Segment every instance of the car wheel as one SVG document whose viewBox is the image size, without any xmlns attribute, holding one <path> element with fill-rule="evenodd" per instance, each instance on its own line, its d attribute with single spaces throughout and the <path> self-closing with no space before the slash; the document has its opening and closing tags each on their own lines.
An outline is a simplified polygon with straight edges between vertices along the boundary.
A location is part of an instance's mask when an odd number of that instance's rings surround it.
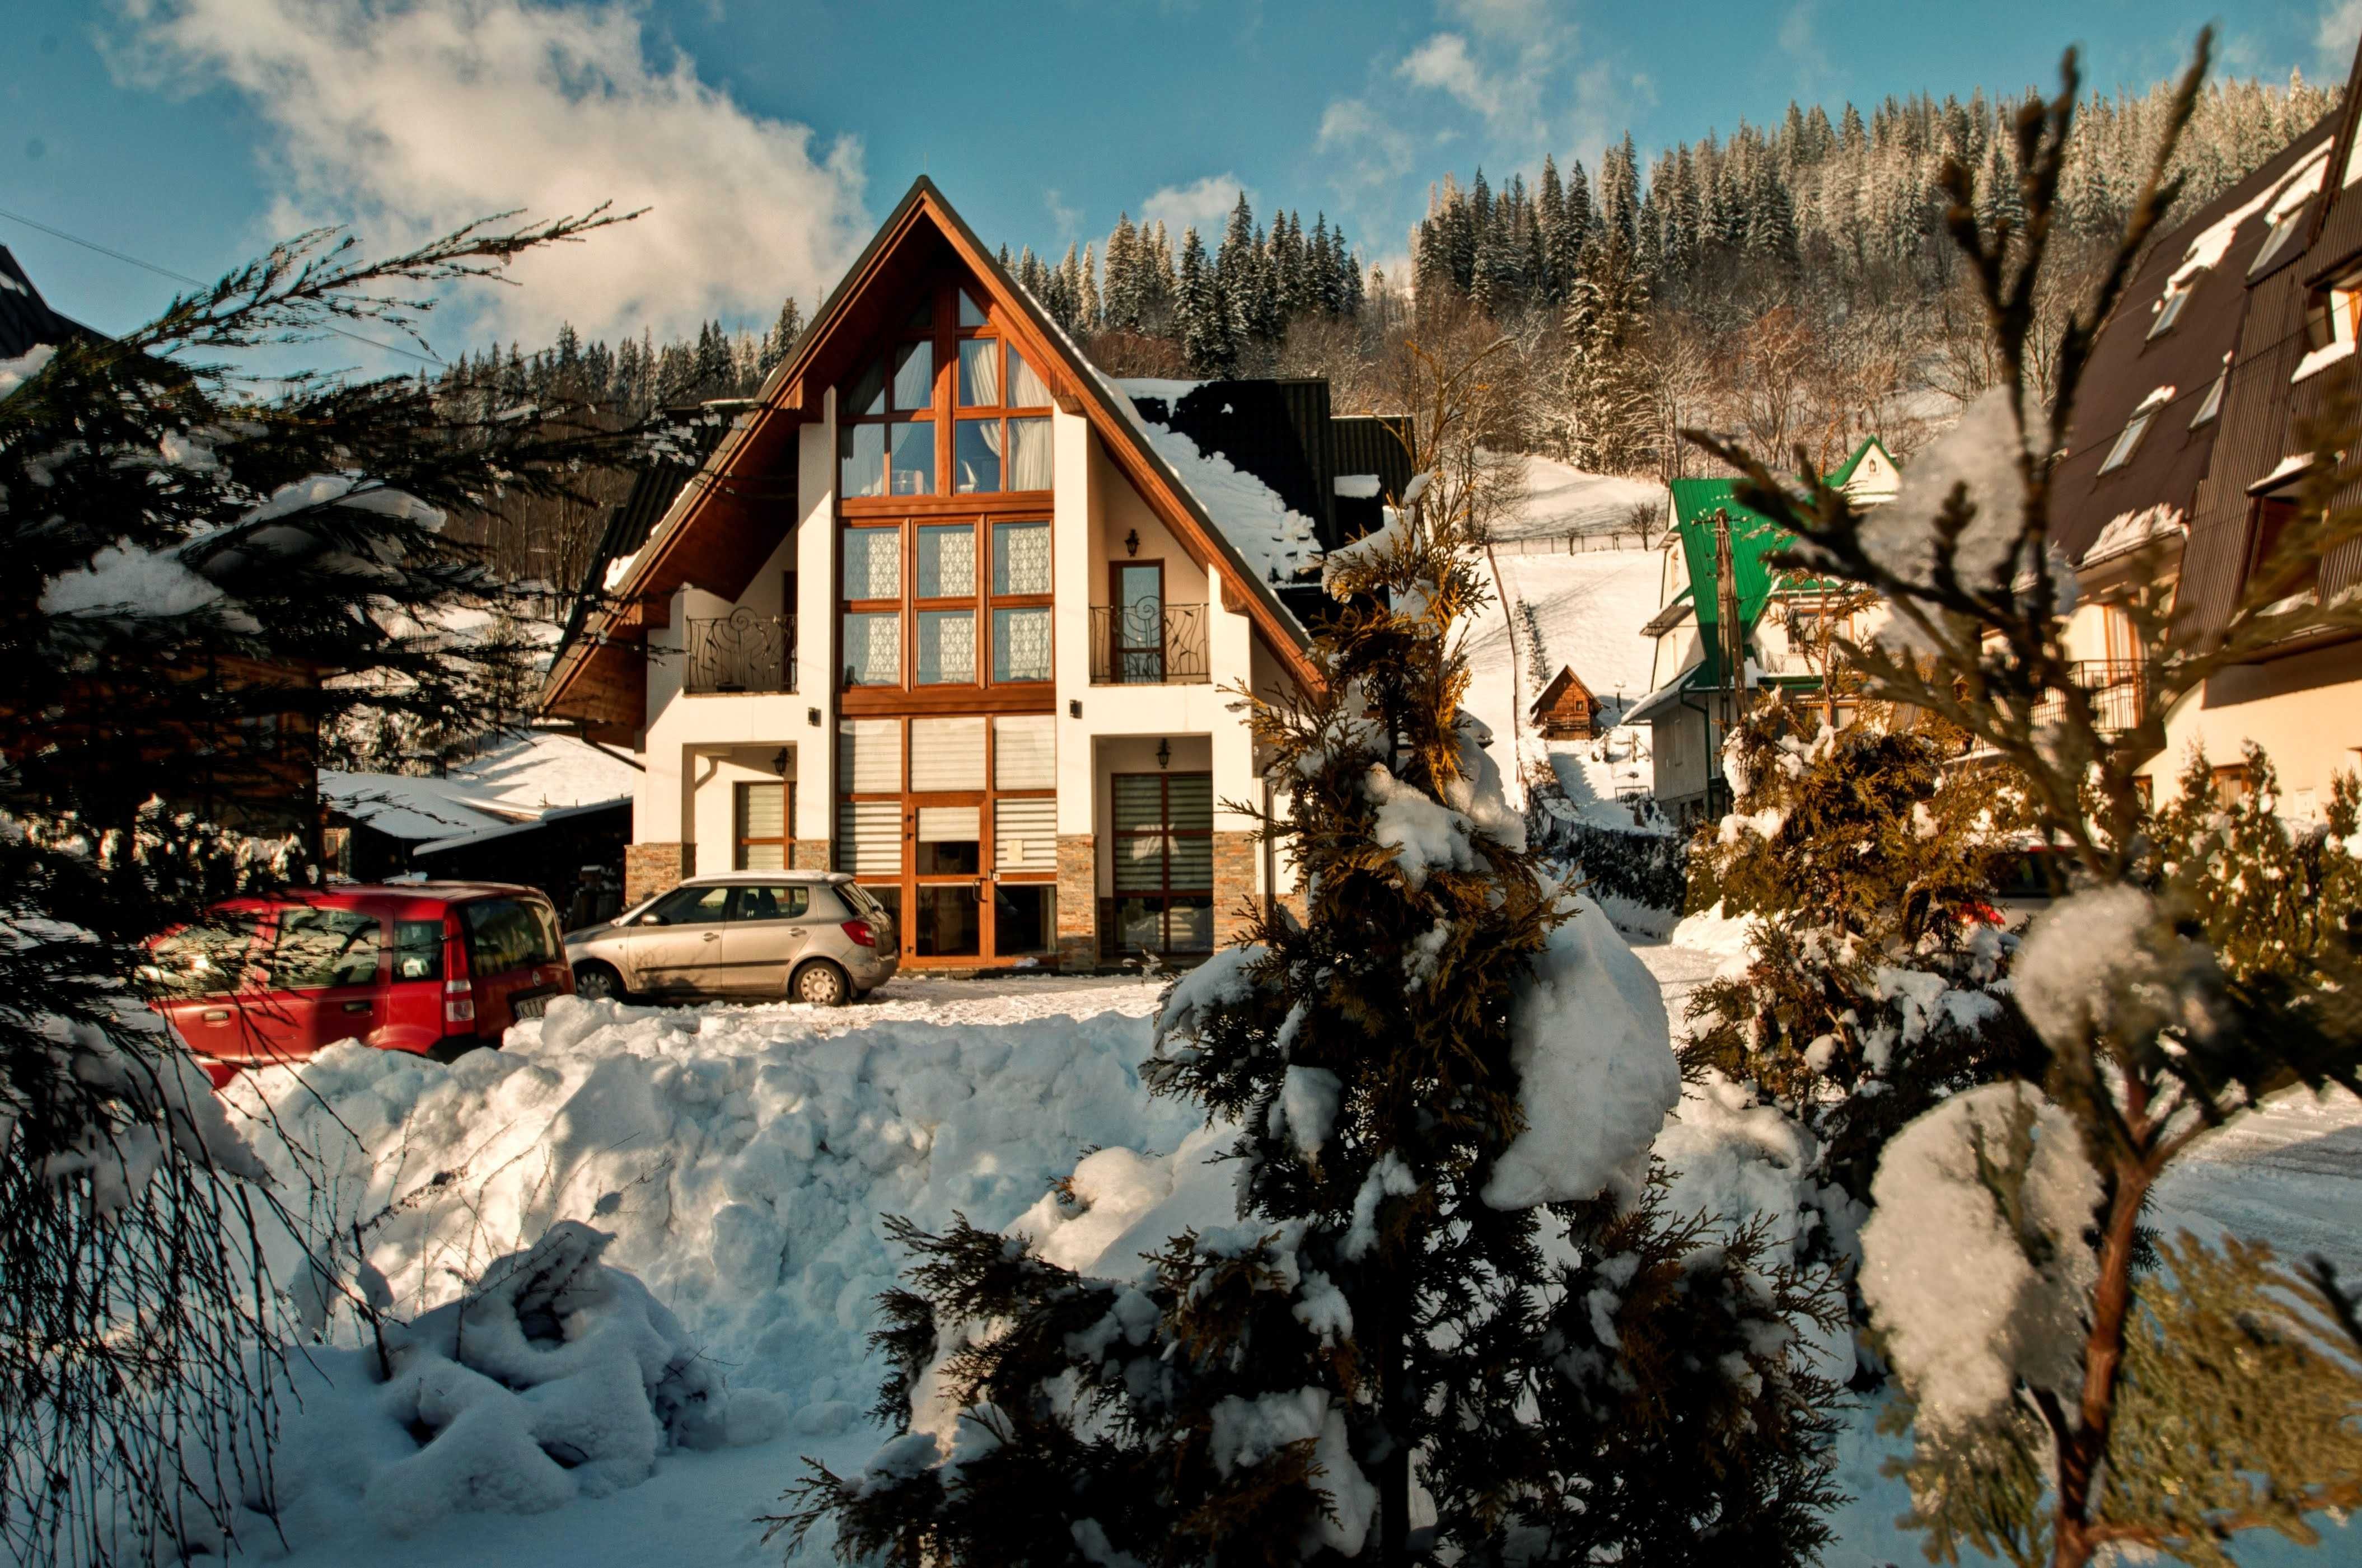
<svg viewBox="0 0 2362 1568">
<path fill-rule="evenodd" d="M 591 959 L 576 965 L 573 973 L 577 995 L 590 1000 L 604 999 L 624 1000 L 626 994 L 619 974 L 613 966 Z"/>
<path fill-rule="evenodd" d="M 440 1064 L 447 1066 L 478 1050 L 495 1048 L 492 1043 L 475 1036 L 452 1036 L 437 1042 L 425 1052 L 429 1058 Z"/>
<path fill-rule="evenodd" d="M 844 1004 L 851 994 L 847 977 L 836 965 L 826 961 L 815 961 L 797 971 L 790 983 L 790 999 L 820 1007 L 837 1007 Z"/>
</svg>

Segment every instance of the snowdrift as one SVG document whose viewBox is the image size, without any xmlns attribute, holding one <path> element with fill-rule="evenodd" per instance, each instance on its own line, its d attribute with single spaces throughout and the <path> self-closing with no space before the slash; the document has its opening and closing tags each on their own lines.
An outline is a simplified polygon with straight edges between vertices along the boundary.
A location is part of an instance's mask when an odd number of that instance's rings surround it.
<svg viewBox="0 0 2362 1568">
<path fill-rule="evenodd" d="M 361 1349 L 315 1352 L 306 1397 L 330 1412 L 312 1441 L 350 1474 L 316 1483 L 348 1504 L 367 1492 L 385 1530 L 411 1527 L 435 1507 L 427 1495 L 466 1481 L 479 1500 L 441 1506 L 524 1511 L 639 1479 L 656 1452 L 755 1441 L 774 1430 L 822 1438 L 854 1427 L 881 1380 L 866 1342 L 875 1296 L 894 1285 L 902 1259 L 885 1243 L 880 1217 L 903 1213 L 933 1229 L 962 1212 L 979 1225 L 1010 1224 L 1095 1145 L 1174 1150 L 1198 1124 L 1186 1108 L 1149 1096 L 1136 1076 L 1155 990 L 1137 985 L 1056 990 L 934 1010 L 972 1020 L 950 1025 L 893 1016 L 907 1005 L 825 1014 L 793 1007 L 665 1010 L 564 999 L 543 1020 L 448 1067 L 351 1043 L 329 1048 L 302 1068 L 255 1075 L 232 1089 L 232 1106 L 254 1117 L 250 1136 L 290 1201 L 362 1238 L 374 1295 L 403 1332 L 392 1385 L 378 1382 L 368 1329 L 347 1313 L 331 1325 L 331 1342 Z M 484 1281 L 565 1269 L 600 1282 L 605 1317 L 557 1314 L 560 1335 L 514 1328 L 551 1315 L 476 1302 L 461 1331 L 457 1306 Z M 562 1393 L 520 1371 L 557 1362 L 479 1366 L 469 1358 L 490 1333 L 576 1362 L 604 1359 L 608 1372 Z M 557 1406 L 603 1408 L 573 1468 L 546 1459 Z M 665 1368 L 688 1346 L 711 1381 L 670 1386 Z M 283 1280 L 302 1271 L 292 1253 L 276 1264 Z M 502 1325 L 479 1331 L 479 1311 Z"/>
</svg>

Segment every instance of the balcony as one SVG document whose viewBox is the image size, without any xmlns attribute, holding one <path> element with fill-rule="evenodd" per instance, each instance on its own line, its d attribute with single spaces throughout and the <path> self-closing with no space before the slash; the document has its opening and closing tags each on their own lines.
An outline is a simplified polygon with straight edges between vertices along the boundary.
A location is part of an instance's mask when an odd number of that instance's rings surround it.
<svg viewBox="0 0 2362 1568">
<path fill-rule="evenodd" d="M 687 620 L 685 689 L 690 694 L 788 692 L 796 690 L 795 618 L 760 614 L 742 608 L 726 617 Z"/>
<path fill-rule="evenodd" d="M 2070 679 L 2086 692 L 2101 735 L 2112 738 L 2137 730 L 2147 711 L 2146 673 L 2138 660 L 2077 660 L 2069 665 Z M 2053 722 L 2063 716 L 2064 699 L 2054 695 L 2036 706 L 2034 716 L 2039 722 Z"/>
<path fill-rule="evenodd" d="M 1092 606 L 1090 681 L 1096 685 L 1147 685 L 1210 682 L 1207 648 L 1207 606 L 1142 600 L 1130 606 Z"/>
</svg>

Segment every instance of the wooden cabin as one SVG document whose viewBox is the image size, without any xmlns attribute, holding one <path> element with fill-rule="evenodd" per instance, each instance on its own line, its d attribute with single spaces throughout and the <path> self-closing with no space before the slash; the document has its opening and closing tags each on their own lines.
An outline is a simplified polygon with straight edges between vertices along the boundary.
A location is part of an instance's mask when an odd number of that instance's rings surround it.
<svg viewBox="0 0 2362 1568">
<path fill-rule="evenodd" d="M 1529 716 L 1546 740 L 1594 739 L 1601 731 L 1597 700 L 1571 668 L 1564 666 L 1532 705 Z"/>
</svg>

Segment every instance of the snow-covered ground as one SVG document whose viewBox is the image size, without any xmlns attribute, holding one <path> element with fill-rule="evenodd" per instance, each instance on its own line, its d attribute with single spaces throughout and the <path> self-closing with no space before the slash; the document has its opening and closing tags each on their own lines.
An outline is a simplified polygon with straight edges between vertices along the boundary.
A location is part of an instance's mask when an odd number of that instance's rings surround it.
<svg viewBox="0 0 2362 1568">
<path fill-rule="evenodd" d="M 1644 507 L 1661 519 L 1669 499 L 1665 487 L 1650 480 L 1590 473 L 1540 456 L 1529 454 L 1521 458 L 1525 469 L 1526 499 L 1517 516 L 1496 525 L 1494 532 L 1500 538 L 1562 537 L 1572 533 L 1591 533 L 1629 527 L 1635 508 Z"/>
<path fill-rule="evenodd" d="M 1616 729 L 1601 741 L 1543 742 L 1526 716 L 1538 697 L 1529 625 L 1519 607 L 1529 607 L 1540 633 L 1542 662 L 1552 677 L 1562 667 L 1572 668 L 1606 711 L 1635 703 L 1648 691 L 1653 646 L 1639 630 L 1656 610 L 1662 558 L 1656 550 L 1633 548 L 1573 555 L 1495 554 L 1485 571 L 1498 568 L 1500 602 L 1488 605 L 1465 636 L 1471 679 L 1464 705 L 1492 729 L 1512 804 L 1523 804 L 1522 770 L 1508 767 L 1512 734 L 1519 737 L 1521 762 L 1552 767 L 1577 804 L 1615 801 L 1618 789 L 1648 789 L 1652 778 L 1646 729 Z"/>
<path fill-rule="evenodd" d="M 1223 1196 L 1221 1176 L 1175 1184 L 1170 1151 L 1208 1141 L 1185 1106 L 1148 1098 L 1137 1078 L 1157 988 L 1136 980 L 1009 976 L 967 982 L 900 977 L 863 1006 L 833 1013 L 779 1005 L 661 1010 L 572 1003 L 450 1068 L 350 1046 L 331 1050 L 303 1074 L 277 1073 L 239 1087 L 239 1104 L 272 1112 L 325 1161 L 337 1212 L 359 1218 L 397 1318 L 455 1299 L 481 1264 L 569 1217 L 615 1235 L 605 1261 L 639 1276 L 742 1401 L 729 1445 L 661 1454 L 646 1480 L 536 1514 L 405 1512 L 405 1538 L 374 1528 L 360 1496 L 380 1461 L 320 1447 L 293 1455 L 292 1562 L 322 1568 L 491 1561 L 520 1566 L 778 1562 L 757 1523 L 813 1457 L 842 1472 L 865 1461 L 880 1439 L 865 1416 L 881 1369 L 866 1344 L 874 1297 L 893 1281 L 898 1260 L 882 1235 L 885 1213 L 939 1228 L 959 1211 L 982 1226 L 1024 1225 L 1055 1255 L 1081 1258 L 1135 1250 Z M 2217 1138 L 2169 1187 L 2160 1216 L 2354 1258 L 2349 1218 L 2362 1209 L 2362 1103 L 2275 1103 Z M 1839 1483 L 1857 1498 L 1840 1516 L 1831 1565 L 1917 1562 L 1918 1539 L 1894 1527 L 1906 1498 L 1878 1468 L 1900 1445 L 1872 1432 L 1865 1411 L 1844 1432 Z M 1670 940 L 1639 946 L 1678 1029 L 1683 999 L 1733 955 L 1736 926 L 1693 919 Z M 1050 1181 L 1071 1173 L 1094 1210 L 1061 1222 L 1041 1200 Z M 2263 1541 L 2240 1548 L 2242 1564 L 2330 1561 Z M 355 1396 L 313 1383 L 314 1410 L 331 1420 Z"/>
</svg>

